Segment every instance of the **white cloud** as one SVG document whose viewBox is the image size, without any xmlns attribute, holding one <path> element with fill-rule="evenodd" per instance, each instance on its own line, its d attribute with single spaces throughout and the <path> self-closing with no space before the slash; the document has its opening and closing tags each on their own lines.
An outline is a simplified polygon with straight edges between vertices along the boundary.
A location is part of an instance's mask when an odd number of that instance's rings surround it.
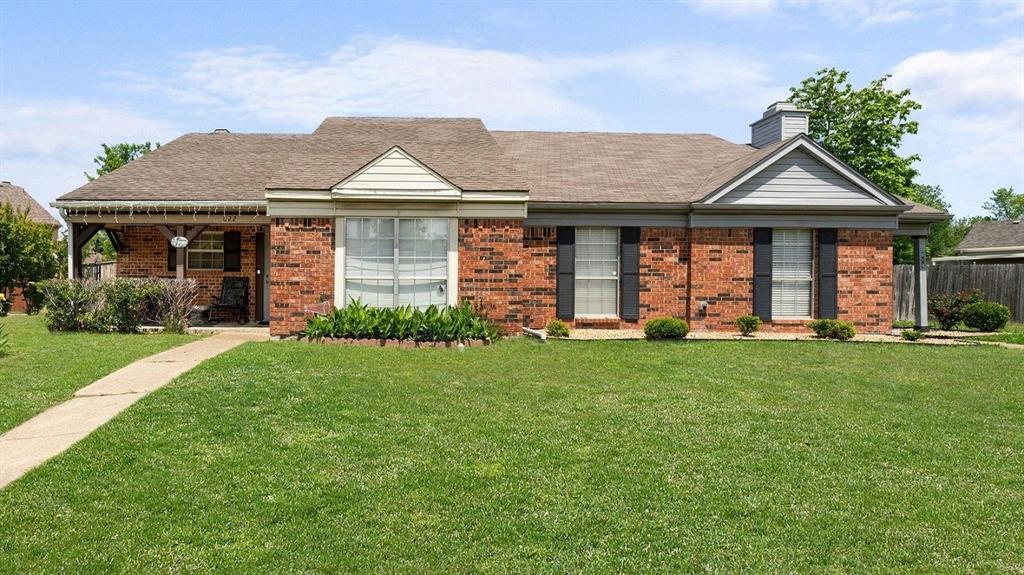
<svg viewBox="0 0 1024 575">
<path fill-rule="evenodd" d="M 94 169 L 93 158 L 100 153 L 100 145 L 122 142 L 166 141 L 178 134 L 169 123 L 123 108 L 99 105 L 74 99 L 50 99 L 27 101 L 5 101 L 0 107 L 0 177 L 22 186 L 41 203 L 48 206 L 49 202 L 86 182 L 83 172 Z"/>
<path fill-rule="evenodd" d="M 760 18 L 774 15 L 784 10 L 788 11 L 814 9 L 831 20 L 845 27 L 860 28 L 889 25 L 941 15 L 949 14 L 955 4 L 955 0 L 739 0 L 691 0 L 687 2 L 696 13 L 707 14 L 729 19 Z"/>
<path fill-rule="evenodd" d="M 1014 103 L 1020 106 L 1024 99 L 1024 38 L 1010 38 L 992 47 L 963 52 L 939 51 L 922 52 L 905 59 L 892 69 L 894 83 L 913 88 L 914 96 L 927 104 L 945 109 L 955 109 L 980 105 Z"/>
<path fill-rule="evenodd" d="M 980 3 L 981 12 L 985 15 L 984 22 L 991 24 L 1003 24 L 1014 23 L 1018 20 L 1024 17 L 1024 0 L 982 0 Z"/>
<path fill-rule="evenodd" d="M 690 0 L 689 3 L 696 13 L 707 14 L 729 19 L 736 19 L 767 16 L 775 12 L 779 6 L 778 0 Z"/>
<path fill-rule="evenodd" d="M 671 46 L 581 57 L 538 57 L 517 53 L 430 44 L 401 38 L 350 43 L 321 58 L 308 59 L 270 48 L 237 48 L 184 54 L 170 77 L 124 75 L 127 82 L 138 90 L 160 93 L 175 103 L 246 115 L 270 123 L 310 125 L 329 115 L 385 115 L 480 116 L 494 126 L 520 126 L 600 128 L 606 123 L 602 114 L 567 95 L 581 78 L 611 75 L 656 86 L 664 90 L 759 108 L 782 89 L 772 85 L 770 66 L 749 55 L 707 46 Z"/>
</svg>

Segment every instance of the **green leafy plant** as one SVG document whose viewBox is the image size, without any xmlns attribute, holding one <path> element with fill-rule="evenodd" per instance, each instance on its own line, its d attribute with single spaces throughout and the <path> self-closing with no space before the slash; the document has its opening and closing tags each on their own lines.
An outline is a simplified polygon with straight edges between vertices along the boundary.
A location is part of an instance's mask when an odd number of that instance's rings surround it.
<svg viewBox="0 0 1024 575">
<path fill-rule="evenodd" d="M 737 327 L 743 336 L 750 336 L 759 330 L 762 324 L 760 317 L 753 315 L 745 315 L 737 318 L 735 321 Z"/>
<path fill-rule="evenodd" d="M 678 318 L 670 317 L 652 319 L 647 322 L 644 328 L 645 335 L 648 340 L 680 340 L 685 338 L 689 331 L 689 326 L 685 321 Z"/>
<path fill-rule="evenodd" d="M 49 280 L 38 284 L 46 310 L 46 322 L 49 330 L 56 331 L 136 332 L 145 321 L 153 320 L 161 322 L 168 333 L 183 333 L 189 326 L 189 320 L 198 295 L 198 284 L 193 279 L 179 280 L 158 280 L 119 278 L 104 282 L 86 280 Z"/>
<path fill-rule="evenodd" d="M 552 319 L 546 325 L 545 330 L 548 337 L 558 337 L 562 338 L 570 336 L 570 330 L 568 324 L 559 319 Z"/>
<path fill-rule="evenodd" d="M 46 316 L 47 327 L 52 331 L 81 331 L 95 328 L 95 313 L 101 298 L 101 283 L 89 281 L 56 279 L 38 283 L 43 293 L 47 311 Z"/>
<path fill-rule="evenodd" d="M 44 304 L 44 296 L 36 282 L 29 282 L 23 289 L 22 294 L 26 303 L 26 313 L 29 315 L 34 315 L 40 312 Z"/>
<path fill-rule="evenodd" d="M 1005 327 L 1009 320 L 1011 315 L 1010 310 L 1007 306 L 996 302 L 983 301 L 969 304 L 965 306 L 962 311 L 962 320 L 965 325 L 972 328 L 988 332 L 1001 330 Z"/>
<path fill-rule="evenodd" d="M 969 305 L 983 301 L 984 295 L 980 290 L 974 289 L 964 291 L 954 294 L 937 294 L 928 298 L 928 305 L 930 313 L 934 316 L 943 330 L 952 330 L 961 322 L 964 308 Z"/>
<path fill-rule="evenodd" d="M 100 311 L 102 324 L 117 332 L 124 333 L 132 333 L 137 332 L 143 321 L 143 311 L 150 286 L 152 282 L 131 278 L 116 278 L 102 284 L 102 296 L 104 300 Z"/>
<path fill-rule="evenodd" d="M 331 314 L 308 318 L 305 335 L 311 339 L 336 338 L 428 341 L 451 342 L 475 339 L 497 339 L 500 334 L 497 328 L 487 320 L 478 315 L 469 302 L 464 302 L 460 305 L 442 308 L 435 305 L 422 309 L 405 306 L 394 308 L 374 308 L 358 300 L 352 300 L 346 307 L 332 310 Z"/>
<path fill-rule="evenodd" d="M 924 338 L 926 336 L 920 331 L 911 329 L 909 330 L 905 330 L 901 332 L 901 336 L 903 340 L 910 341 L 917 341 Z"/>
<path fill-rule="evenodd" d="M 841 340 L 845 341 L 853 338 L 856 334 L 854 326 L 851 322 L 832 319 L 818 319 L 808 323 L 808 327 L 814 331 L 818 338 Z"/>
</svg>

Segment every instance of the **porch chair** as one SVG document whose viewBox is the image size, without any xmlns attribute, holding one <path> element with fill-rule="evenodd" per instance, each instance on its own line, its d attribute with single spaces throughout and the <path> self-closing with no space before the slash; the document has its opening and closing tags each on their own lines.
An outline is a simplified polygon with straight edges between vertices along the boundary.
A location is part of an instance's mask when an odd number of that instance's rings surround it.
<svg viewBox="0 0 1024 575">
<path fill-rule="evenodd" d="M 240 325 L 248 324 L 249 278 L 245 277 L 226 277 L 222 279 L 221 296 L 214 296 L 214 300 L 205 313 L 207 323 L 218 323 L 220 319 L 214 319 L 213 312 L 221 310 L 234 310 L 237 314 L 237 320 Z"/>
</svg>

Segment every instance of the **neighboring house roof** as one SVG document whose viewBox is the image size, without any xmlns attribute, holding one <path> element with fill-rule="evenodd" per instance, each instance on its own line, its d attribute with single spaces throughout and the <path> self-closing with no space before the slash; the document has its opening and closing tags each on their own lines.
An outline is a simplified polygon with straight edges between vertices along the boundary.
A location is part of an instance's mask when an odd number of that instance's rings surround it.
<svg viewBox="0 0 1024 575">
<path fill-rule="evenodd" d="M 1024 250 L 1024 224 L 1019 221 L 979 221 L 973 225 L 971 229 L 957 247 L 959 253 L 967 250 L 974 251 L 996 248 L 1009 248 L 1018 247 Z"/>
<path fill-rule="evenodd" d="M 485 191 L 523 191 L 527 189 L 525 181 L 516 171 L 481 120 L 473 118 L 354 118 L 332 117 L 326 119 L 287 159 L 267 184 L 268 189 L 328 190 L 385 152 L 397 146 L 462 190 Z"/>
<path fill-rule="evenodd" d="M 531 202 L 584 202 L 689 203 L 700 199 L 701 184 L 707 179 L 712 168 L 758 154 L 759 150 L 747 145 L 735 144 L 714 136 L 705 134 L 674 134 L 495 131 L 494 136 L 518 169 L 528 179 Z"/>
<path fill-rule="evenodd" d="M 4 181 L 0 183 L 0 204 L 9 203 L 21 210 L 27 209 L 29 218 L 34 221 L 59 228 L 60 224 L 48 211 L 26 192 L 24 188 L 12 184 L 11 182 Z"/>
</svg>

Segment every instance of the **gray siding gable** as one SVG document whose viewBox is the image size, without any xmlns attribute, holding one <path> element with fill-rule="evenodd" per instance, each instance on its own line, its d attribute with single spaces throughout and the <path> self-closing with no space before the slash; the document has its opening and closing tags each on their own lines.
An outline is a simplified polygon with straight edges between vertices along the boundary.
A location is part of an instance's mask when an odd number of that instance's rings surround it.
<svg viewBox="0 0 1024 575">
<path fill-rule="evenodd" d="M 878 199 L 827 166 L 800 149 L 795 149 L 779 159 L 720 198 L 714 203 L 725 204 L 766 205 L 792 205 L 796 206 L 819 205 L 851 206 L 884 205 Z"/>
</svg>

